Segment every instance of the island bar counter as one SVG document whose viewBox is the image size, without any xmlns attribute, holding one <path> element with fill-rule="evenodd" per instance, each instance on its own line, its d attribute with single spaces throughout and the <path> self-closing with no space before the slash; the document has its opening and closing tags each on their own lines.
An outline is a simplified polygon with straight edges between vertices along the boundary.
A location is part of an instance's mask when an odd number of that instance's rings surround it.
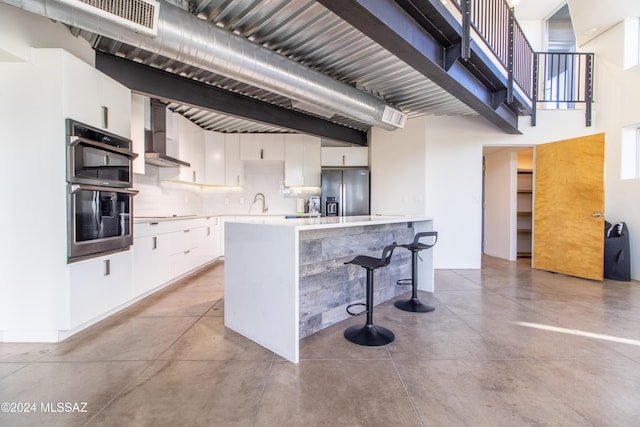
<svg viewBox="0 0 640 427">
<path fill-rule="evenodd" d="M 383 247 L 395 241 L 399 244 L 411 242 L 416 233 L 432 230 L 432 219 L 420 217 L 384 216 L 353 216 L 349 217 L 292 218 L 239 219 L 225 223 L 224 290 L 224 322 L 226 326 L 288 360 L 297 364 L 299 359 L 299 340 L 304 337 L 349 317 L 345 309 L 347 304 L 364 301 L 365 271 L 357 266 L 343 264 L 357 255 L 380 256 Z M 375 305 L 411 290 L 410 288 L 396 285 L 396 280 L 412 276 L 410 252 L 397 247 L 389 266 L 375 272 Z M 424 251 L 419 267 L 419 290 L 434 291 L 432 251 Z"/>
</svg>

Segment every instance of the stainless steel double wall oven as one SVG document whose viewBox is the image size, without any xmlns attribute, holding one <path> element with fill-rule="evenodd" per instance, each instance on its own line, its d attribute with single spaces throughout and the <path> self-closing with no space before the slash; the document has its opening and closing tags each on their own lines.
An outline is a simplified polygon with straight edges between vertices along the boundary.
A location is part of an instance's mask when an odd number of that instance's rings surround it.
<svg viewBox="0 0 640 427">
<path fill-rule="evenodd" d="M 133 198 L 138 191 L 132 189 L 133 171 L 133 160 L 138 156 L 131 151 L 131 140 L 92 127 L 67 118 L 66 123 L 67 147 L 67 174 L 68 194 L 67 198 L 68 254 L 68 263 L 109 253 L 128 249 L 133 244 Z"/>
</svg>

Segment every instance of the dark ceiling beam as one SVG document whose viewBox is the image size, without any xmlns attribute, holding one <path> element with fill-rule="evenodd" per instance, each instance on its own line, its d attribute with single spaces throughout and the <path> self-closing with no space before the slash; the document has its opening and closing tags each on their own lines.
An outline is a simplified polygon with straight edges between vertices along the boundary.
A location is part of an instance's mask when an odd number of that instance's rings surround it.
<svg viewBox="0 0 640 427">
<path fill-rule="evenodd" d="M 483 84 L 459 60 L 451 61 L 451 53 L 447 54 L 447 48 L 430 35 L 393 0 L 317 0 L 334 13 L 444 89 L 504 131 L 511 134 L 519 134 L 517 113 L 502 103 L 495 108 L 495 97 L 492 91 Z M 425 0 L 436 8 L 440 0 Z"/>
<path fill-rule="evenodd" d="M 135 92 L 168 101 L 180 103 L 231 116 L 282 128 L 323 138 L 363 146 L 367 146 L 367 132 L 350 128 L 302 113 L 255 99 L 218 88 L 211 85 L 98 51 L 96 51 L 96 68 Z"/>
</svg>

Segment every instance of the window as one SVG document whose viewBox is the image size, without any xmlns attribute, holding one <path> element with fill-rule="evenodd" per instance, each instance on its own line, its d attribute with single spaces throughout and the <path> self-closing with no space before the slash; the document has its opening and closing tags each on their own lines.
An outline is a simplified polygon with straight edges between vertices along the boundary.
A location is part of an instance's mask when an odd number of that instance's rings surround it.
<svg viewBox="0 0 640 427">
<path fill-rule="evenodd" d="M 621 156 L 621 179 L 640 179 L 640 127 L 634 127 L 632 128 L 625 128 L 622 133 Z"/>
</svg>

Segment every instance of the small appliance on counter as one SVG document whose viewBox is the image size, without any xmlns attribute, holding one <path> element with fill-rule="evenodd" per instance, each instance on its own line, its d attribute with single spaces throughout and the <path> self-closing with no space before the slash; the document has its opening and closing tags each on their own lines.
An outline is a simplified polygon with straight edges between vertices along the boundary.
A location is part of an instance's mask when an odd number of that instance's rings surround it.
<svg viewBox="0 0 640 427">
<path fill-rule="evenodd" d="M 320 197 L 318 196 L 310 196 L 308 202 L 308 213 L 320 213 Z"/>
<path fill-rule="evenodd" d="M 325 207 L 325 215 L 328 216 L 338 216 L 339 212 L 339 203 L 336 197 L 331 196 L 327 196 L 326 198 Z"/>
</svg>

